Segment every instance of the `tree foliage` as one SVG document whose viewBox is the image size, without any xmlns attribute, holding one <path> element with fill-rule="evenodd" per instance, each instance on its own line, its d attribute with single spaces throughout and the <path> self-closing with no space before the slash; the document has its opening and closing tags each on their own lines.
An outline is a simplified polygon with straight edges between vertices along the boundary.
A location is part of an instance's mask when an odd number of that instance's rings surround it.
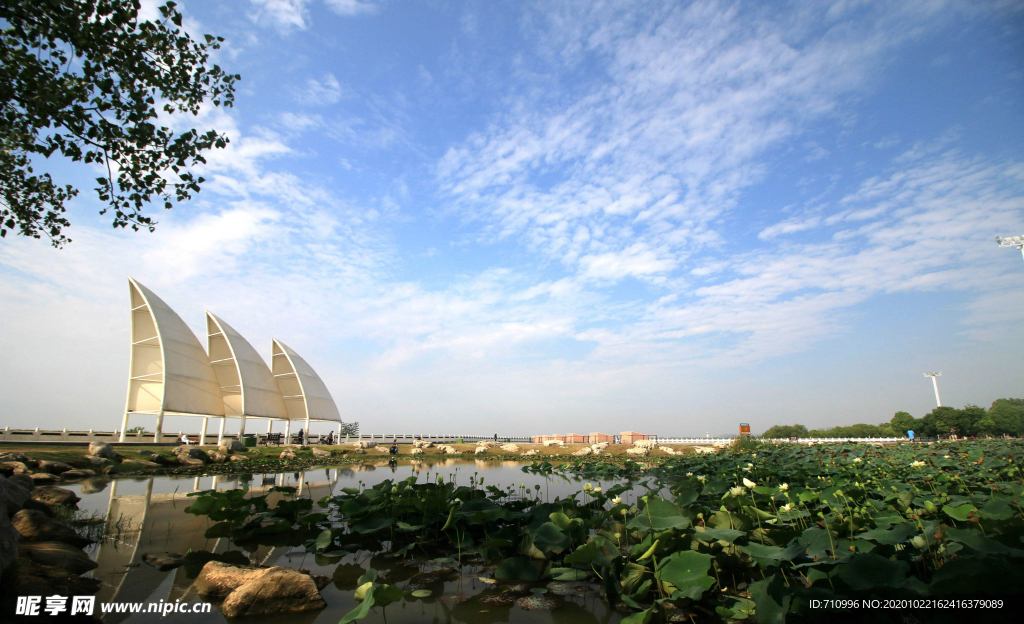
<svg viewBox="0 0 1024 624">
<path fill-rule="evenodd" d="M 0 5 L 0 153 L 0 237 L 11 231 L 35 238 L 48 237 L 56 248 L 69 241 L 63 230 L 70 225 L 64 205 L 79 192 L 73 185 L 57 183 L 49 173 L 35 171 L 33 158 L 57 156 L 99 168 L 104 173 L 96 179 L 98 196 L 114 214 L 113 227 L 152 228 L 156 223 L 142 212 L 146 204 L 156 199 L 170 209 L 173 200 L 184 201 L 200 190 L 203 179 L 189 171 L 192 166 L 205 162 L 203 151 L 225 147 L 229 139 L 213 130 L 202 133 L 194 129 L 178 133 L 163 124 L 159 115 L 197 114 L 204 102 L 228 107 L 233 105 L 235 76 L 215 65 L 207 67 L 210 51 L 218 49 L 223 38 L 207 35 L 198 43 L 181 28 L 182 18 L 173 1 L 160 6 L 160 21 L 139 21 L 140 0 L 7 0 Z"/>
</svg>

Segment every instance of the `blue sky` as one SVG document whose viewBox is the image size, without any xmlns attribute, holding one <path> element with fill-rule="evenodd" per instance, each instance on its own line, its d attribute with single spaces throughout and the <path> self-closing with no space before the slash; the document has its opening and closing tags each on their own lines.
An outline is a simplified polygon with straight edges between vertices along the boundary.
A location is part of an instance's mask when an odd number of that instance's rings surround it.
<svg viewBox="0 0 1024 624">
<path fill-rule="evenodd" d="M 134 276 L 166 300 L 204 339 L 203 310 L 213 310 L 268 356 L 271 335 L 292 346 L 322 374 L 346 420 L 359 420 L 364 432 L 457 430 L 466 434 L 641 430 L 668 436 L 732 433 L 741 420 L 760 430 L 782 422 L 816 426 L 887 421 L 897 409 L 921 415 L 935 406 L 925 371 L 940 370 L 944 403 L 960 405 L 1024 395 L 1020 346 L 1024 333 L 1024 261 L 992 239 L 1024 233 L 1024 13 L 1020 2 L 578 2 L 359 2 L 355 0 L 180 1 L 188 31 L 227 37 L 215 61 L 242 76 L 235 108 L 206 110 L 192 125 L 228 132 L 232 144 L 209 158 L 206 185 L 194 201 L 159 213 L 156 234 L 112 232 L 89 189 L 93 171 L 52 165 L 84 189 L 72 211 L 71 244 L 61 252 L 27 239 L 0 242 L 0 414 L 8 426 L 114 428 L 122 411 L 128 355 L 127 275 Z"/>
</svg>

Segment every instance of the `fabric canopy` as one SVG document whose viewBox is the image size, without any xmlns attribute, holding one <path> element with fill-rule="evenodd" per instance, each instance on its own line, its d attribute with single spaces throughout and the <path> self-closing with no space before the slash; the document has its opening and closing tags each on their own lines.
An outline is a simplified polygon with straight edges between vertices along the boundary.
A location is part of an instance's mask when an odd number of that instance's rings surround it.
<svg viewBox="0 0 1024 624">
<path fill-rule="evenodd" d="M 208 339 L 210 358 L 219 379 L 224 402 L 224 411 L 227 416 L 242 416 L 285 420 L 289 418 L 287 407 L 273 375 L 263 359 L 247 340 L 220 318 L 207 311 Z"/>
<path fill-rule="evenodd" d="M 289 420 L 311 420 L 341 422 L 339 411 L 325 384 L 313 369 L 296 353 L 277 339 L 272 339 L 272 361 L 273 373 L 283 396 L 287 409 Z"/>
</svg>

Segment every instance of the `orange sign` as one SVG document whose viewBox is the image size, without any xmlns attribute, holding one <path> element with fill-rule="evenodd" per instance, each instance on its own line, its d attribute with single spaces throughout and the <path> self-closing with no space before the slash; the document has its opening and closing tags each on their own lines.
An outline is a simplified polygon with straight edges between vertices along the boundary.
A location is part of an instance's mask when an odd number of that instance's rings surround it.
<svg viewBox="0 0 1024 624">
<path fill-rule="evenodd" d="M 741 437 L 750 437 L 751 435 L 750 425 L 747 423 L 740 423 L 739 429 Z"/>
</svg>

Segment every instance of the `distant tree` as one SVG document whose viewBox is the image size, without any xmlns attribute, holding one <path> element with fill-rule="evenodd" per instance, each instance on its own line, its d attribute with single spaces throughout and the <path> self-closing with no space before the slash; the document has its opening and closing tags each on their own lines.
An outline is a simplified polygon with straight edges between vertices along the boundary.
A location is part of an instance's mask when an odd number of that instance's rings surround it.
<svg viewBox="0 0 1024 624">
<path fill-rule="evenodd" d="M 359 422 L 354 422 L 352 423 L 342 423 L 340 427 L 340 435 L 344 436 L 345 435 L 354 436 L 359 435 Z"/>
<path fill-rule="evenodd" d="M 227 74 L 217 65 L 208 66 L 210 51 L 218 49 L 223 39 L 209 35 L 199 44 L 181 29 L 182 17 L 171 1 L 160 7 L 161 20 L 139 21 L 140 0 L 6 0 L 0 4 L 0 238 L 9 230 L 34 238 L 48 237 L 56 248 L 69 241 L 62 230 L 71 224 L 64 215 L 66 202 L 79 193 L 72 185 L 55 182 L 49 173 L 37 173 L 35 158 L 59 155 L 71 161 L 99 167 L 105 172 L 96 179 L 98 196 L 114 214 L 112 226 L 153 229 L 155 222 L 143 213 L 143 207 L 155 199 L 171 209 L 171 200 L 185 201 L 205 182 L 188 170 L 194 165 L 206 162 L 202 152 L 227 145 L 228 139 L 214 130 L 203 133 L 193 129 L 178 133 L 156 121 L 160 113 L 197 115 L 202 104 L 233 106 L 235 75 Z"/>
<path fill-rule="evenodd" d="M 993 402 L 987 413 L 995 425 L 994 435 L 1002 435 L 1021 436 L 1024 432 L 1024 399 L 999 399 Z"/>
<path fill-rule="evenodd" d="M 918 420 L 908 413 L 904 411 L 897 411 L 894 415 L 890 422 L 891 429 L 899 436 L 905 436 L 909 430 L 915 430 L 917 433 Z"/>
<path fill-rule="evenodd" d="M 808 437 L 808 429 L 803 425 L 777 425 L 770 428 L 759 437 L 772 439 L 796 437 Z"/>
</svg>

